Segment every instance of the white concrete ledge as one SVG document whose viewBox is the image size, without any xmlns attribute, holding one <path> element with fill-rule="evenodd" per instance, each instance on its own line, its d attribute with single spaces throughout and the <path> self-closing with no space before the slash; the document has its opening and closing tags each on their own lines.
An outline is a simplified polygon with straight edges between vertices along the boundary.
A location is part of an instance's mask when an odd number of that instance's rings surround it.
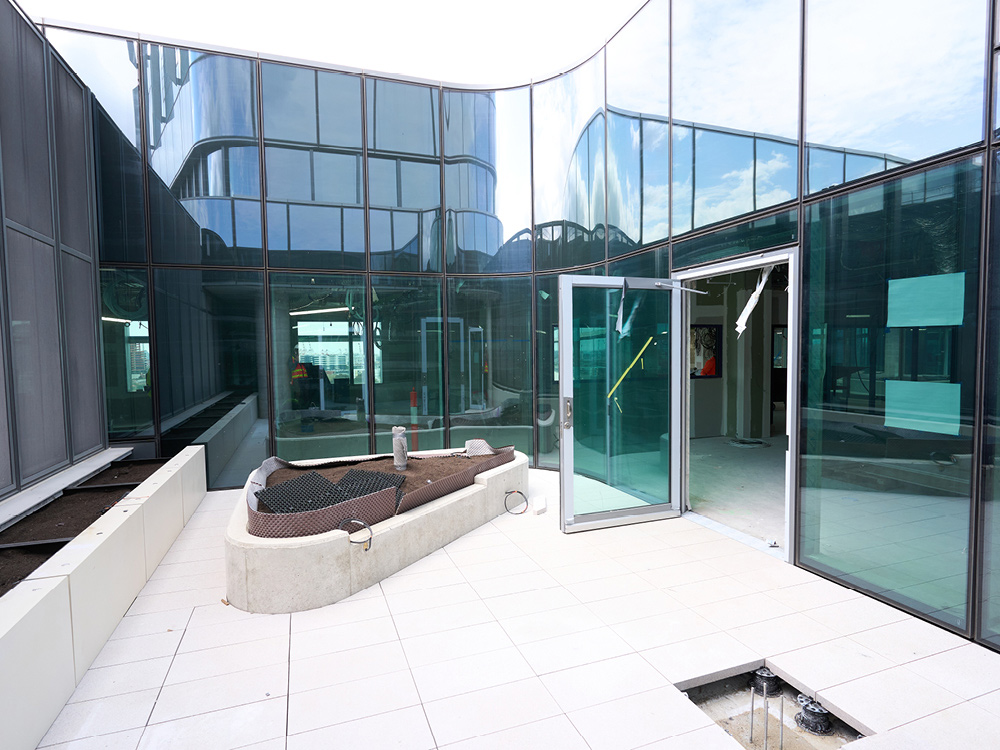
<svg viewBox="0 0 1000 750">
<path fill-rule="evenodd" d="M 254 393 L 232 408 L 229 412 L 193 441 L 193 445 L 206 447 L 206 461 L 209 473 L 208 482 L 214 486 L 219 475 L 232 458 L 258 418 L 258 395 Z"/>
<path fill-rule="evenodd" d="M 507 490 L 519 490 L 527 494 L 528 459 L 523 453 L 516 453 L 512 461 L 477 475 L 473 484 L 373 526 L 371 546 L 366 550 L 367 529 L 350 535 L 343 531 L 332 531 L 316 535 L 286 539 L 262 538 L 248 533 L 247 495 L 249 488 L 245 486 L 231 516 L 225 537 L 226 555 L 227 601 L 240 609 L 256 613 L 288 613 L 326 606 L 369 587 L 503 513 Z"/>
<path fill-rule="evenodd" d="M 187 448 L 157 471 L 0 599 L 0 745 L 5 750 L 29 750 L 35 748 L 166 552 L 205 495 L 205 450 L 200 446 Z"/>
</svg>

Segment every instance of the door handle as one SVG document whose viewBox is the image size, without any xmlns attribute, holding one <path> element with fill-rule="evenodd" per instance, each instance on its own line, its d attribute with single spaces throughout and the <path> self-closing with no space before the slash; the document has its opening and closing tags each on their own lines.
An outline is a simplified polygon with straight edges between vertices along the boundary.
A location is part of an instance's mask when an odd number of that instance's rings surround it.
<svg viewBox="0 0 1000 750">
<path fill-rule="evenodd" d="M 563 429 L 571 429 L 573 425 L 572 419 L 573 415 L 573 398 L 565 398 L 564 403 L 564 416 Z"/>
</svg>

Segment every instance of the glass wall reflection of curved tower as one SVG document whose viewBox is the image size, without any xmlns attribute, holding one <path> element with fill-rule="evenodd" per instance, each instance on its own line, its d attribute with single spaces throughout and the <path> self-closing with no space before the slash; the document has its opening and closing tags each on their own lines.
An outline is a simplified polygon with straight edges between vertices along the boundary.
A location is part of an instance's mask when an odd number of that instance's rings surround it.
<svg viewBox="0 0 1000 750">
<path fill-rule="evenodd" d="M 777 248 L 796 248 L 802 271 L 797 283 L 801 407 L 790 461 L 799 468 L 794 500 L 799 564 L 978 640 L 1000 646 L 1000 515 L 993 511 L 1000 379 L 1000 326 L 995 233 L 981 207 L 995 199 L 1000 137 L 985 95 L 1000 49 L 983 0 L 923 5 L 920 11 L 859 0 L 651 0 L 590 59 L 554 77 L 511 90 L 473 90 L 151 43 L 135 38 L 49 27 L 47 40 L 92 91 L 105 398 L 109 441 L 135 446 L 135 455 L 171 455 L 187 444 L 206 445 L 210 487 L 242 486 L 249 470 L 268 455 L 299 459 L 387 452 L 393 425 L 406 426 L 414 449 L 459 447 L 474 436 L 524 451 L 537 467 L 558 468 L 558 372 L 559 345 L 578 347 L 581 360 L 597 351 L 558 326 L 557 275 L 655 276 Z M 878 497 L 892 490 L 913 506 L 906 514 L 878 513 Z M 861 530 L 854 500 L 870 509 Z M 32 341 L 16 339 L 16 364 Z"/>
</svg>

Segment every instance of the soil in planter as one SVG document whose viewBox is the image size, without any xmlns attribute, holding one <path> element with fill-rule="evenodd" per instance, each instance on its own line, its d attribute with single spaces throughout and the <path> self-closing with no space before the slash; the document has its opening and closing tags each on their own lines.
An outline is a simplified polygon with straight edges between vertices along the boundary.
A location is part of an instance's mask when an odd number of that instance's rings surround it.
<svg viewBox="0 0 1000 750">
<path fill-rule="evenodd" d="M 166 463 L 168 459 L 152 459 L 148 460 L 127 460 L 114 462 L 107 468 L 76 486 L 82 487 L 117 484 L 132 484 L 137 485 L 146 479 Z"/>
<path fill-rule="evenodd" d="M 68 490 L 60 497 L 0 532 L 0 545 L 24 542 L 71 538 L 80 533 L 131 490 L 131 485 L 110 489 L 88 489 Z M 64 543 L 49 544 L 0 549 L 0 596 L 32 572 L 56 552 Z"/>
<path fill-rule="evenodd" d="M 270 474 L 267 478 L 268 487 L 293 479 L 305 472 L 315 471 L 332 482 L 338 482 L 351 468 L 395 474 L 401 474 L 406 478 L 400 488 L 405 493 L 465 470 L 471 466 L 495 458 L 491 455 L 463 457 L 456 456 L 409 457 L 406 470 L 399 472 L 395 471 L 393 457 L 387 457 L 340 464 L 330 467 L 281 468 Z"/>
</svg>

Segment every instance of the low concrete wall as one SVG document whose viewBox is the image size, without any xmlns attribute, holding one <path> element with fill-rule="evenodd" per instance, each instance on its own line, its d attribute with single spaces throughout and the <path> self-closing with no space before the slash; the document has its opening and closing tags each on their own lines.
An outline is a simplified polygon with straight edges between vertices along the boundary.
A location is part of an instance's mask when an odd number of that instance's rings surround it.
<svg viewBox="0 0 1000 750">
<path fill-rule="evenodd" d="M 209 486 L 215 486 L 219 475 L 231 459 L 258 419 L 258 398 L 256 392 L 247 397 L 196 439 L 192 444 L 205 446 Z"/>
<path fill-rule="evenodd" d="M 205 449 L 194 445 L 182 451 L 0 599 L 0 721 L 3 750 L 29 750 L 35 748 L 136 597 L 205 494 Z"/>
<path fill-rule="evenodd" d="M 247 530 L 247 486 L 236 504 L 226 534 L 227 599 L 231 605 L 253 613 L 288 613 L 326 606 L 369 587 L 503 513 L 507 490 L 519 490 L 527 494 L 528 458 L 517 452 L 513 461 L 476 475 L 474 484 L 373 526 L 371 547 L 366 550 L 362 542 L 368 538 L 368 530 L 362 530 L 350 535 L 343 531 L 286 539 L 270 539 L 250 535 Z M 422 452 L 414 455 L 450 454 L 452 450 Z"/>
</svg>

